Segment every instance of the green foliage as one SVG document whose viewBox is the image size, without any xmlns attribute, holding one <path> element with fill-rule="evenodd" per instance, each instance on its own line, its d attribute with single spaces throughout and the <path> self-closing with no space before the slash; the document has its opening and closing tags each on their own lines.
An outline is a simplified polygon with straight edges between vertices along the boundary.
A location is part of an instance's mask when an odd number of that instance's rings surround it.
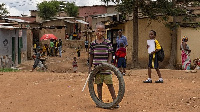
<svg viewBox="0 0 200 112">
<path fill-rule="evenodd" d="M 75 5 L 75 2 L 69 3 L 71 2 L 64 3 L 66 2 L 61 1 L 57 1 L 53 0 L 54 1 L 45 1 L 39 4 L 37 4 L 37 7 L 39 11 L 39 16 L 45 20 L 50 19 L 51 19 L 51 18 L 56 16 L 58 12 L 63 11 L 67 13 L 68 15 L 68 16 L 72 17 L 76 17 L 78 14 L 78 6 Z"/>
<path fill-rule="evenodd" d="M 68 16 L 73 17 L 77 17 L 78 13 L 78 6 L 75 5 L 75 2 L 69 3 L 71 2 L 67 2 L 65 5 L 64 3 L 65 7 L 64 7 L 66 14 L 67 12 Z"/>
<path fill-rule="evenodd" d="M 119 12 L 121 12 L 121 13 L 126 15 L 127 14 L 131 14 L 133 12 L 133 8 L 135 4 L 136 3 L 132 0 L 124 0 L 126 1 L 122 1 L 122 2 L 117 4 L 117 6 L 116 10 Z"/>
<path fill-rule="evenodd" d="M 0 69 L 0 72 L 18 72 L 20 70 L 16 69 L 6 68 L 2 69 L 4 68 Z"/>
<path fill-rule="evenodd" d="M 106 3 L 111 2 L 113 2 L 117 4 L 117 8 L 116 8 L 118 12 L 120 12 L 124 15 L 130 14 L 133 13 L 134 6 L 135 7 L 139 7 L 137 8 L 141 11 L 138 11 L 144 15 L 142 16 L 148 16 L 150 19 L 162 21 L 168 21 L 170 15 L 171 16 L 185 16 L 183 20 L 184 21 L 189 21 L 195 15 L 188 14 L 187 11 L 186 6 L 200 6 L 200 4 L 199 0 L 158 0 L 154 1 L 150 0 L 101 0 Z M 159 15 L 162 15 L 162 17 L 157 16 Z M 198 16 L 197 14 L 196 16 Z"/>
<path fill-rule="evenodd" d="M 37 7 L 39 11 L 39 16 L 45 20 L 50 19 L 52 17 L 56 16 L 57 12 L 59 12 L 60 2 L 58 1 L 45 1 L 39 4 L 37 4 Z"/>
<path fill-rule="evenodd" d="M 108 2 L 111 2 L 118 3 L 122 1 L 127 1 L 125 0 L 100 0 L 103 2 L 108 4 Z"/>
<path fill-rule="evenodd" d="M 194 2 L 195 3 L 199 2 L 199 0 L 177 0 L 177 3 L 186 3 L 186 4 L 190 2 Z"/>
<path fill-rule="evenodd" d="M 171 23 L 166 23 L 168 22 L 164 23 L 165 27 L 170 28 L 168 29 L 174 30 L 174 29 L 179 27 L 180 25 L 180 23 L 176 22 L 175 24 Z"/>
<path fill-rule="evenodd" d="M 4 3 L 0 3 L 0 17 L 3 16 L 8 15 L 6 14 L 10 14 L 9 13 L 5 7 L 5 4 Z"/>
<path fill-rule="evenodd" d="M 187 10 L 181 7 L 174 7 L 174 4 L 173 3 L 168 1 L 169 0 L 158 0 L 156 1 L 151 1 L 148 3 L 140 3 L 139 6 L 142 11 L 142 13 L 146 16 L 150 17 L 152 19 L 158 19 L 158 16 L 156 15 L 163 15 L 164 17 L 165 18 L 161 18 L 166 21 L 167 21 L 167 19 L 168 17 L 166 16 L 175 16 L 187 14 L 186 13 Z"/>
</svg>

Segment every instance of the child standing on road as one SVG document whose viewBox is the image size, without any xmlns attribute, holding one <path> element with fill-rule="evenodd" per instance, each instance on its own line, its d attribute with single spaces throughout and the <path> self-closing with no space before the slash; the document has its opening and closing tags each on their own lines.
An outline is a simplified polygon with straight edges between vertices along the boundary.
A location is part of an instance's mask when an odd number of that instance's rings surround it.
<svg viewBox="0 0 200 112">
<path fill-rule="evenodd" d="M 125 70 L 126 66 L 126 62 L 125 58 L 126 54 L 126 49 L 124 48 L 124 44 L 122 43 L 120 43 L 120 47 L 116 52 L 115 54 L 117 57 L 116 56 L 117 60 L 117 66 L 122 74 L 125 75 L 126 71 Z M 123 72 L 122 70 L 123 68 Z"/>
<path fill-rule="evenodd" d="M 46 55 L 47 49 L 46 50 L 46 46 L 45 43 L 42 49 L 43 49 L 43 55 Z"/>
<path fill-rule="evenodd" d="M 156 32 L 153 30 L 151 30 L 149 34 L 149 38 L 153 40 L 155 40 L 155 51 L 154 51 L 149 54 L 149 58 L 148 71 L 148 79 L 142 82 L 145 83 L 152 83 L 151 74 L 151 68 L 155 68 L 159 77 L 159 80 L 155 81 L 155 83 L 163 83 L 163 78 L 162 80 L 161 74 L 159 69 L 159 65 L 157 57 L 157 52 L 161 50 L 161 47 L 158 41 L 158 40 L 155 39 L 156 35 Z M 151 46 L 147 45 L 147 49 L 148 48 Z"/>
<path fill-rule="evenodd" d="M 57 47 L 58 45 L 59 55 L 61 58 L 62 54 L 62 41 L 63 40 L 59 39 L 58 43 Z"/>
<path fill-rule="evenodd" d="M 88 42 L 86 38 L 85 43 L 85 47 L 87 53 L 88 50 Z"/>
<path fill-rule="evenodd" d="M 78 58 L 80 58 L 80 48 L 78 46 L 77 53 Z"/>
<path fill-rule="evenodd" d="M 53 39 L 51 39 L 50 42 L 50 55 L 53 56 L 54 56 L 54 47 L 55 49 Z"/>
<path fill-rule="evenodd" d="M 90 53 L 89 66 L 89 72 L 91 71 L 91 67 L 93 63 L 95 67 L 96 66 L 101 63 L 104 62 L 111 63 L 112 57 L 112 49 L 113 51 L 112 45 L 110 40 L 104 38 L 105 32 L 105 25 L 102 23 L 98 23 L 96 26 L 96 33 L 97 39 L 90 43 L 89 55 Z M 99 99 L 102 101 L 102 90 L 103 82 L 107 85 L 113 100 L 116 99 L 115 91 L 113 86 L 112 75 L 110 71 L 108 70 L 103 70 L 105 71 L 100 71 L 99 73 L 95 75 L 95 84 L 97 84 L 97 91 Z M 119 107 L 118 105 L 117 107 Z"/>
<path fill-rule="evenodd" d="M 78 65 L 77 64 L 76 57 L 74 57 L 74 60 L 72 64 L 74 73 L 78 72 L 77 71 Z"/>
</svg>

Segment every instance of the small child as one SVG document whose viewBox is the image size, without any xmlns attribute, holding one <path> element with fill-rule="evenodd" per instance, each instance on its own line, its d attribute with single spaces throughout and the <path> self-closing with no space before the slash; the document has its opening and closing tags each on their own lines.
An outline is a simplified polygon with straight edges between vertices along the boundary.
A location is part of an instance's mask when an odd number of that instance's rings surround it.
<svg viewBox="0 0 200 112">
<path fill-rule="evenodd" d="M 76 73 L 78 67 L 76 59 L 76 57 L 74 57 L 74 60 L 72 64 L 74 73 Z"/>
<path fill-rule="evenodd" d="M 160 49 L 161 51 L 161 47 L 159 43 L 155 38 L 156 38 L 156 32 L 153 30 L 151 30 L 149 34 L 149 38 L 153 40 L 155 40 L 155 51 L 154 51 L 149 54 L 149 58 L 148 71 L 148 79 L 142 82 L 145 83 L 152 83 L 151 74 L 151 68 L 157 69 L 156 70 L 159 77 L 159 80 L 155 81 L 155 83 L 163 83 L 163 78 L 162 80 L 161 74 L 159 69 L 159 65 L 157 57 L 157 53 Z M 147 48 L 149 48 L 149 45 L 147 45 Z"/>
<path fill-rule="evenodd" d="M 200 69 L 200 59 L 198 58 L 197 58 L 193 60 L 195 70 L 196 69 Z"/>
<path fill-rule="evenodd" d="M 88 50 L 88 42 L 86 38 L 85 43 L 85 47 L 87 53 Z"/>
<path fill-rule="evenodd" d="M 116 51 L 115 55 L 117 56 L 117 66 L 122 74 L 125 75 L 126 71 L 125 72 L 126 64 L 126 58 L 125 60 L 126 53 L 126 49 L 124 48 L 124 44 L 122 43 L 120 43 L 120 48 Z M 123 72 L 122 70 L 123 67 Z"/>
<path fill-rule="evenodd" d="M 89 55 L 90 53 L 89 64 L 89 72 L 91 71 L 92 63 L 95 67 L 103 62 L 111 63 L 112 58 L 112 54 L 113 48 L 110 40 L 104 38 L 105 34 L 105 25 L 102 23 L 98 23 L 96 26 L 96 33 L 97 39 L 90 43 Z M 98 97 L 101 102 L 102 100 L 102 90 L 103 84 L 104 82 L 107 86 L 109 90 L 113 100 L 117 99 L 116 98 L 114 86 L 113 87 L 112 75 L 110 71 L 100 70 L 100 72 L 95 75 L 95 84 L 97 84 Z M 117 108 L 120 106 L 118 105 L 115 107 Z"/>
<path fill-rule="evenodd" d="M 78 46 L 77 53 L 78 58 L 80 58 L 80 48 Z"/>
</svg>

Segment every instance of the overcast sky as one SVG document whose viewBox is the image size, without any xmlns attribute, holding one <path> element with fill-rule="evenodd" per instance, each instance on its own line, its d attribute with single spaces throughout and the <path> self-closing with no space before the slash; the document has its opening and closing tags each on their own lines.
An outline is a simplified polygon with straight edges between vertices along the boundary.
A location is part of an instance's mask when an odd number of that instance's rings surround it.
<svg viewBox="0 0 200 112">
<path fill-rule="evenodd" d="M 37 9 L 36 5 L 37 7 L 37 4 L 42 2 L 43 1 L 52 1 L 50 0 L 0 0 L 0 3 L 5 3 L 6 5 L 6 7 L 10 13 L 11 16 L 20 16 L 22 14 L 26 15 L 30 15 L 29 9 L 30 10 L 35 10 Z M 86 6 L 99 5 L 103 5 L 105 4 L 100 1 L 102 0 L 57 0 L 60 1 L 66 1 L 73 2 L 73 1 L 77 4 L 75 5 L 82 6 Z"/>
</svg>

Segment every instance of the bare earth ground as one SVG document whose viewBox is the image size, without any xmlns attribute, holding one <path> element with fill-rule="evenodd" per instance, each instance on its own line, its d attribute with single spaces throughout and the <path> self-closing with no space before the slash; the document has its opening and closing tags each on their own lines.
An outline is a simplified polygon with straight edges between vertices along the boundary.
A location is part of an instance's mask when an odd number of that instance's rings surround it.
<svg viewBox="0 0 200 112">
<path fill-rule="evenodd" d="M 62 58 L 58 57 L 49 57 L 47 61 L 49 69 L 49 72 L 38 72 L 40 71 L 29 72 L 33 64 L 33 60 L 24 63 L 19 67 L 22 69 L 20 72 L 0 73 L 0 112 L 146 112 L 178 112 L 176 111 L 185 112 L 199 112 L 200 108 L 200 70 L 196 73 L 185 73 L 185 71 L 178 70 L 174 70 L 162 69 L 161 72 L 163 76 L 164 80 L 164 84 L 158 84 L 154 83 L 150 84 L 145 84 L 141 82 L 147 78 L 147 69 L 129 70 L 128 69 L 127 74 L 124 78 L 126 86 L 124 98 L 120 104 L 120 108 L 116 109 L 107 109 L 97 108 L 91 98 L 89 94 L 88 87 L 86 87 L 85 91 L 81 91 L 87 77 L 87 67 L 86 62 L 87 56 L 83 49 L 81 52 L 81 57 L 78 61 L 79 71 L 78 73 L 72 73 L 72 61 L 73 57 L 77 55 L 75 49 L 66 48 Z M 155 82 L 158 78 L 155 70 L 152 70 L 152 78 Z"/>
</svg>

